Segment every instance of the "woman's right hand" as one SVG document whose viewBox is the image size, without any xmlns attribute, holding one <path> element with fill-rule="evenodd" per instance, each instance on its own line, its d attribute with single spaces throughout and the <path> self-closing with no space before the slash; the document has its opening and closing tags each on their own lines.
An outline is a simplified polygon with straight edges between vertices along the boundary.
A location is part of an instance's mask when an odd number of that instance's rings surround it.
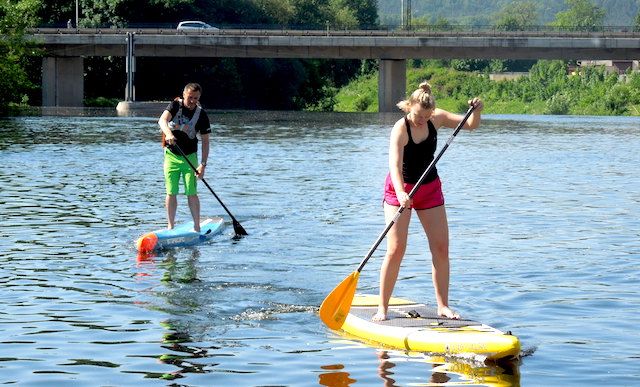
<svg viewBox="0 0 640 387">
<path fill-rule="evenodd" d="M 172 136 L 165 136 L 165 142 L 170 145 L 174 145 L 176 143 L 176 139 L 175 136 L 171 135 Z"/>
<path fill-rule="evenodd" d="M 407 192 L 400 192 L 400 193 L 396 195 L 397 199 L 401 206 L 405 208 L 410 208 L 412 203 L 412 201 Z"/>
</svg>

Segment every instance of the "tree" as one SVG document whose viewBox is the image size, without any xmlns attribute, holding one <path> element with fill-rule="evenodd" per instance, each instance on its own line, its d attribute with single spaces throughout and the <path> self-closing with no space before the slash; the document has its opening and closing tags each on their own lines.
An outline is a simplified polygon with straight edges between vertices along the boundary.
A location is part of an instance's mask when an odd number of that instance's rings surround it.
<svg viewBox="0 0 640 387">
<path fill-rule="evenodd" d="M 26 103 L 26 91 L 36 87 L 29 80 L 28 75 L 25 69 L 29 56 L 37 52 L 34 45 L 24 40 L 24 32 L 26 28 L 36 26 L 38 19 L 36 15 L 40 2 L 36 0 L 22 0 L 18 1 L 4 1 L 0 3 L 0 36 L 4 37 L 0 41 L 0 111 L 5 113 L 10 103 Z"/>
<path fill-rule="evenodd" d="M 557 13 L 554 21 L 550 23 L 551 26 L 565 29 L 578 31 L 583 30 L 592 30 L 595 28 L 604 26 L 603 25 L 606 12 L 603 8 L 597 6 L 590 1 L 592 0 L 565 0 L 565 2 L 569 8 L 567 10 Z"/>
<path fill-rule="evenodd" d="M 258 14 L 264 15 L 265 20 L 257 20 L 259 23 L 267 21 L 274 21 L 276 24 L 285 25 L 289 24 L 294 17 L 296 10 L 293 2 L 286 0 L 253 0 Z"/>
<path fill-rule="evenodd" d="M 640 10 L 639 10 L 635 18 L 634 29 L 636 32 L 640 31 Z"/>
<path fill-rule="evenodd" d="M 452 28 L 452 24 L 451 23 L 447 18 L 443 17 L 439 17 L 434 23 L 433 26 L 436 30 L 441 30 L 446 31 L 451 29 Z"/>
<path fill-rule="evenodd" d="M 296 11 L 294 18 L 297 23 L 305 28 L 325 28 L 326 22 L 334 19 L 328 14 L 329 0 L 291 0 Z"/>
<path fill-rule="evenodd" d="M 526 0 L 528 1 L 518 1 L 509 4 L 502 9 L 495 17 L 496 20 L 495 25 L 499 30 L 510 31 L 523 31 L 528 30 L 537 25 L 539 16 L 537 4 L 533 1 Z"/>
<path fill-rule="evenodd" d="M 373 28 L 378 26 L 378 19 L 377 0 L 342 0 L 341 2 L 347 7 L 353 10 L 355 16 L 358 22 L 358 28 Z"/>
</svg>

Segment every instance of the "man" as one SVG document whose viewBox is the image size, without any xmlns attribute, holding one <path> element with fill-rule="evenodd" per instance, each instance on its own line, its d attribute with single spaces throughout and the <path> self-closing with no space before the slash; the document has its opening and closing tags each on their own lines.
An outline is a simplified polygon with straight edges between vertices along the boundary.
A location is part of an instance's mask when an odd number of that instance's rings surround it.
<svg viewBox="0 0 640 387">
<path fill-rule="evenodd" d="M 196 178 L 203 178 L 209 153 L 209 134 L 211 133 L 209 117 L 199 104 L 202 91 L 201 85 L 194 83 L 189 83 L 184 87 L 182 98 L 177 98 L 168 105 L 158 121 L 163 135 L 164 157 L 164 172 L 166 191 L 165 205 L 167 210 L 168 229 L 174 229 L 177 206 L 177 195 L 179 191 L 180 180 L 182 176 L 184 184 L 184 190 L 194 223 L 194 231 L 200 232 L 200 205 L 196 187 Z M 202 139 L 201 154 L 201 161 L 198 165 L 197 148 L 198 142 L 197 133 Z M 198 167 L 194 171 L 185 158 Z"/>
</svg>

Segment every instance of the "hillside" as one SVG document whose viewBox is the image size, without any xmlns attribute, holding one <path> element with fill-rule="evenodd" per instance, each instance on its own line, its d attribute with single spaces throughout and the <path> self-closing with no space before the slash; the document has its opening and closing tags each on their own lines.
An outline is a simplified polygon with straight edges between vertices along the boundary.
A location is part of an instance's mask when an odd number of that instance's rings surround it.
<svg viewBox="0 0 640 387">
<path fill-rule="evenodd" d="M 492 1 L 482 0 L 412 0 L 411 4 L 413 19 L 424 18 L 431 22 L 444 18 L 453 24 L 478 25 L 491 25 L 493 21 L 493 15 L 498 12 L 506 4 L 514 2 L 513 0 L 496 0 Z M 594 4 L 606 10 L 605 25 L 610 26 L 627 26 L 632 25 L 640 7 L 640 0 L 593 0 Z M 401 0 L 378 0 L 379 17 L 381 25 L 400 25 Z M 539 8 L 539 17 L 538 24 L 543 25 L 553 20 L 557 13 L 566 9 L 566 1 L 558 0 L 535 0 Z"/>
</svg>

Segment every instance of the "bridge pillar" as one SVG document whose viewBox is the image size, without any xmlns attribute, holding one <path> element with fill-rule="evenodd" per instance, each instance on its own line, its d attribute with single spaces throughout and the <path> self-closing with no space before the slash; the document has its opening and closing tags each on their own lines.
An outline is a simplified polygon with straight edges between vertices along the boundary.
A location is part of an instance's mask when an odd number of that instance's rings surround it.
<svg viewBox="0 0 640 387">
<path fill-rule="evenodd" d="M 44 57 L 42 61 L 42 106 L 82 107 L 84 94 L 84 63 L 82 57 Z"/>
<path fill-rule="evenodd" d="M 379 63 L 378 96 L 379 112 L 394 112 L 398 111 L 396 104 L 400 101 L 406 98 L 406 60 L 400 60 L 380 59 Z"/>
</svg>

